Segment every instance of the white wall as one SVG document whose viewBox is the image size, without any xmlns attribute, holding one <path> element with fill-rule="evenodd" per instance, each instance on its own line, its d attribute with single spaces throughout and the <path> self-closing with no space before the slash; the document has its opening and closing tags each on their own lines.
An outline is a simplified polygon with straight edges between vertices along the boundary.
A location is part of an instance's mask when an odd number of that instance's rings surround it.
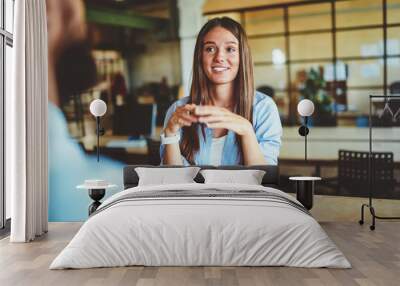
<svg viewBox="0 0 400 286">
<path fill-rule="evenodd" d="M 181 84 L 180 46 L 179 41 L 169 41 L 161 42 L 151 36 L 145 36 L 141 41 L 146 47 L 145 51 L 134 56 L 133 61 L 133 72 L 132 77 L 133 81 L 132 83 L 134 88 L 142 86 L 144 84 L 151 82 L 160 82 L 164 75 L 167 79 L 169 85 Z"/>
<path fill-rule="evenodd" d="M 197 35 L 200 30 L 206 19 L 202 14 L 202 8 L 205 0 L 178 0 L 179 16 L 179 20 L 180 24 L 179 28 L 179 32 L 181 52 L 182 85 L 184 90 L 184 94 L 189 94 L 190 86 L 192 75 L 193 56 L 194 52 L 195 44 Z"/>
</svg>

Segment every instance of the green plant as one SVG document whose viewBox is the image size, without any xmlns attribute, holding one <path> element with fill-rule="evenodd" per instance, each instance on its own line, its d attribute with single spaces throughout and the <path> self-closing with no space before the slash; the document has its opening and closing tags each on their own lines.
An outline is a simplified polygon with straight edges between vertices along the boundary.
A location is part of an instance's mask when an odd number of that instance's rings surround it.
<svg viewBox="0 0 400 286">
<path fill-rule="evenodd" d="M 332 98 L 328 94 L 326 90 L 326 83 L 323 77 L 323 73 L 322 69 L 316 70 L 318 69 L 311 68 L 307 73 L 306 71 L 304 80 L 300 86 L 299 91 L 302 97 L 309 100 L 313 101 L 315 108 L 315 113 L 317 116 L 327 114 L 332 114 Z"/>
</svg>

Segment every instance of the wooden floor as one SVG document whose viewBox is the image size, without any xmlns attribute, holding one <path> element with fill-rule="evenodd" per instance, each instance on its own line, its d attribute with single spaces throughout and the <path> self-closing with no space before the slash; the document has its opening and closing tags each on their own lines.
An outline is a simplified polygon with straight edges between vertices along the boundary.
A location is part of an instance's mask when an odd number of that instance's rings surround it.
<svg viewBox="0 0 400 286">
<path fill-rule="evenodd" d="M 325 223 L 321 224 L 332 239 L 344 253 L 352 264 L 353 268 L 348 270 L 336 269 L 312 269 L 281 267 L 132 267 L 77 270 L 48 270 L 48 266 L 55 257 L 59 253 L 80 227 L 80 223 L 50 223 L 49 233 L 42 238 L 28 244 L 10 244 L 7 238 L 0 241 L 0 285 L 4 286 L 31 285 L 66 285 L 70 286 L 81 285 L 132 285 L 143 286 L 164 285 L 168 286 L 191 285 L 225 285 L 229 286 L 240 285 L 291 285 L 380 285 L 385 286 L 400 285 L 400 222 L 383 222 L 379 221 L 374 232 L 369 230 L 368 225 L 360 226 L 356 223 Z"/>
</svg>

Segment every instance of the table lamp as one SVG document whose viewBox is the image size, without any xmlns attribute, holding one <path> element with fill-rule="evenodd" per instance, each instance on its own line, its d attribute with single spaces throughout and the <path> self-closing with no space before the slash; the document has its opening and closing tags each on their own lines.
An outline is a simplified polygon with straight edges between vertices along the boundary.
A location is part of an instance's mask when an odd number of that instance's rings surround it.
<svg viewBox="0 0 400 286">
<path fill-rule="evenodd" d="M 96 124 L 97 144 L 97 160 L 99 163 L 99 137 L 104 134 L 104 128 L 100 128 L 100 117 L 101 117 L 105 114 L 107 110 L 107 106 L 105 102 L 104 101 L 99 99 L 96 99 L 91 102 L 90 107 L 90 113 L 96 117 Z"/>
<path fill-rule="evenodd" d="M 309 130 L 307 126 L 308 122 L 308 117 L 312 115 L 314 111 L 314 105 L 312 101 L 308 99 L 303 99 L 298 103 L 297 108 L 298 113 L 304 118 L 303 124 L 302 125 L 299 129 L 298 131 L 301 136 L 305 137 L 305 161 L 307 161 L 307 135 L 309 134 Z"/>
</svg>

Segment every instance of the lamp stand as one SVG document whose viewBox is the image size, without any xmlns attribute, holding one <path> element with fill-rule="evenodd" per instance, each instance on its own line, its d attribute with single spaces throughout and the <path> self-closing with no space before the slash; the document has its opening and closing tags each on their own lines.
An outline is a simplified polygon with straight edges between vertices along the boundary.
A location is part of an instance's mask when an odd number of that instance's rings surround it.
<svg viewBox="0 0 400 286">
<path fill-rule="evenodd" d="M 305 116 L 304 119 L 306 133 L 305 131 L 305 137 L 304 135 L 305 139 L 305 160 L 307 163 L 307 136 L 309 132 L 309 130 L 307 126 L 308 124 L 308 116 Z"/>
<path fill-rule="evenodd" d="M 99 140 L 100 136 L 104 135 L 105 133 L 105 132 L 104 128 L 101 128 L 100 125 L 100 116 L 96 116 L 96 127 L 97 143 L 97 162 L 99 162 L 100 148 Z"/>
<path fill-rule="evenodd" d="M 97 162 L 99 162 L 99 155 L 100 151 L 99 148 L 100 148 L 99 144 L 100 130 L 100 117 L 98 116 L 96 116 L 96 126 L 97 142 Z"/>
<path fill-rule="evenodd" d="M 303 136 L 305 139 L 305 160 L 307 163 L 307 136 L 309 132 L 308 126 L 308 116 L 304 116 L 304 124 L 300 127 L 298 131 L 300 136 Z"/>
</svg>

